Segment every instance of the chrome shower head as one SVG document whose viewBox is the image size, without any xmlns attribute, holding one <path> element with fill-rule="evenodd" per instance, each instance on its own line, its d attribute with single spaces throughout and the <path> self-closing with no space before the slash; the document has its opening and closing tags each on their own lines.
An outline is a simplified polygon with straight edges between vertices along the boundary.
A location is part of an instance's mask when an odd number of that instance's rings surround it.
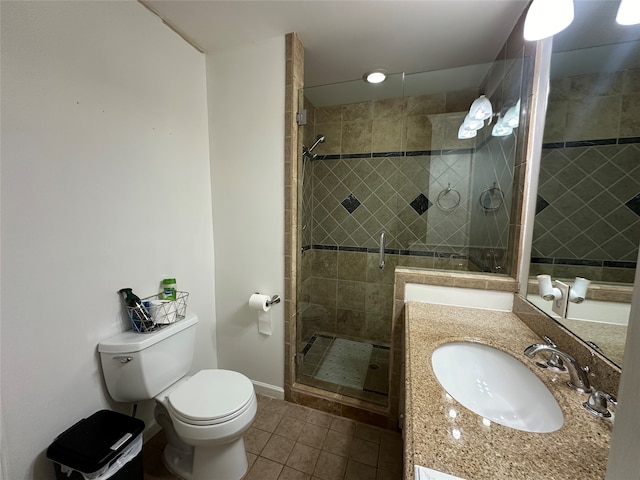
<svg viewBox="0 0 640 480">
<path fill-rule="evenodd" d="M 303 146 L 303 156 L 309 158 L 313 160 L 317 157 L 317 154 L 314 154 L 313 151 L 318 145 L 319 144 L 324 142 L 325 140 L 325 136 L 323 135 L 318 135 L 315 142 L 314 142 L 312 146 L 308 148 L 305 146 Z"/>
<path fill-rule="evenodd" d="M 312 152 L 318 145 L 319 143 L 323 143 L 325 140 L 325 136 L 323 135 L 318 135 L 316 140 L 313 144 L 308 150 L 308 152 Z"/>
</svg>

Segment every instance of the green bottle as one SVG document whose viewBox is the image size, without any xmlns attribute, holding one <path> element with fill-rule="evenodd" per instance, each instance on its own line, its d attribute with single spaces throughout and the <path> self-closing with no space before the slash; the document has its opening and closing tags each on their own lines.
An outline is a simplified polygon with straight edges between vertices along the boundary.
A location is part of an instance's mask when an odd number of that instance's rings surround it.
<svg viewBox="0 0 640 480">
<path fill-rule="evenodd" d="M 149 330 L 153 327 L 154 323 L 150 315 L 142 303 L 139 297 L 133 293 L 131 288 L 124 288 L 118 291 L 123 297 L 125 303 L 131 316 L 131 318 L 137 331 L 145 331 Z"/>
<path fill-rule="evenodd" d="M 171 300 L 175 301 L 177 297 L 176 282 L 176 278 L 166 278 L 162 280 L 162 288 L 161 297 L 166 300 Z"/>
</svg>

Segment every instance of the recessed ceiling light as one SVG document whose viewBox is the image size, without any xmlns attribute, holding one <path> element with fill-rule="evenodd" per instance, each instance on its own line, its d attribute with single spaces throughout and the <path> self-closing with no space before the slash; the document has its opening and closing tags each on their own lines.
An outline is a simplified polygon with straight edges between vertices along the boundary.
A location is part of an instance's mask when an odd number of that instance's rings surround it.
<svg viewBox="0 0 640 480">
<path fill-rule="evenodd" d="M 364 74 L 363 79 L 365 82 L 374 84 L 381 83 L 386 79 L 386 72 L 382 70 L 377 70 L 369 72 L 368 72 Z"/>
</svg>

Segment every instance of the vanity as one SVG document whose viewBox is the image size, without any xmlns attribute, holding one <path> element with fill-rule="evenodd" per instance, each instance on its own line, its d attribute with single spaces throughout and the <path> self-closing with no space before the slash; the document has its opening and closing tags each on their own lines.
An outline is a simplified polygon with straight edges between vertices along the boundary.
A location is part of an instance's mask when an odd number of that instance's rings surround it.
<svg viewBox="0 0 640 480">
<path fill-rule="evenodd" d="M 416 302 L 407 302 L 404 307 L 404 404 L 405 480 L 414 479 L 414 464 L 469 480 L 555 479 L 560 480 L 604 479 L 612 429 L 612 421 L 591 415 L 582 407 L 589 395 L 576 392 L 566 385 L 569 375 L 538 367 L 535 362 L 542 360 L 542 355 L 531 360 L 522 353 L 527 346 L 542 342 L 541 338 L 531 330 L 512 312 L 499 311 Z M 545 385 L 558 403 L 564 418 L 563 426 L 551 433 L 532 433 L 511 428 L 490 421 L 470 411 L 448 395 L 435 376 L 432 366 L 432 353 L 441 345 L 459 341 L 483 343 L 513 356 L 532 371 Z M 596 377 L 593 381 L 594 389 L 600 387 Z"/>
</svg>

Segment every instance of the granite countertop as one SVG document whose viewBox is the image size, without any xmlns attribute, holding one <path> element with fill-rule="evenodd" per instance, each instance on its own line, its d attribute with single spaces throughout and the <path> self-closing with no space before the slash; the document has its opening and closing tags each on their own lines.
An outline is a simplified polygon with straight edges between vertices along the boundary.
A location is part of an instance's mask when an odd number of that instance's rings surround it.
<svg viewBox="0 0 640 480">
<path fill-rule="evenodd" d="M 513 313 L 469 308 L 409 302 L 405 308 L 405 480 L 412 480 L 414 465 L 419 465 L 470 480 L 528 479 L 563 480 L 604 479 L 612 426 L 611 421 L 598 418 L 585 411 L 581 404 L 589 396 L 571 390 L 565 383 L 568 378 L 567 373 L 556 373 L 535 366 L 534 362 L 523 355 L 525 347 L 542 340 Z M 435 377 L 431 365 L 431 356 L 435 348 L 443 344 L 461 340 L 481 342 L 511 354 L 532 370 L 547 386 L 557 401 L 564 415 L 564 425 L 553 433 L 531 433 L 517 430 L 493 423 L 486 427 L 480 416 L 467 409 L 447 395 Z M 453 419 L 449 413 L 453 407 L 458 414 Z"/>
</svg>

